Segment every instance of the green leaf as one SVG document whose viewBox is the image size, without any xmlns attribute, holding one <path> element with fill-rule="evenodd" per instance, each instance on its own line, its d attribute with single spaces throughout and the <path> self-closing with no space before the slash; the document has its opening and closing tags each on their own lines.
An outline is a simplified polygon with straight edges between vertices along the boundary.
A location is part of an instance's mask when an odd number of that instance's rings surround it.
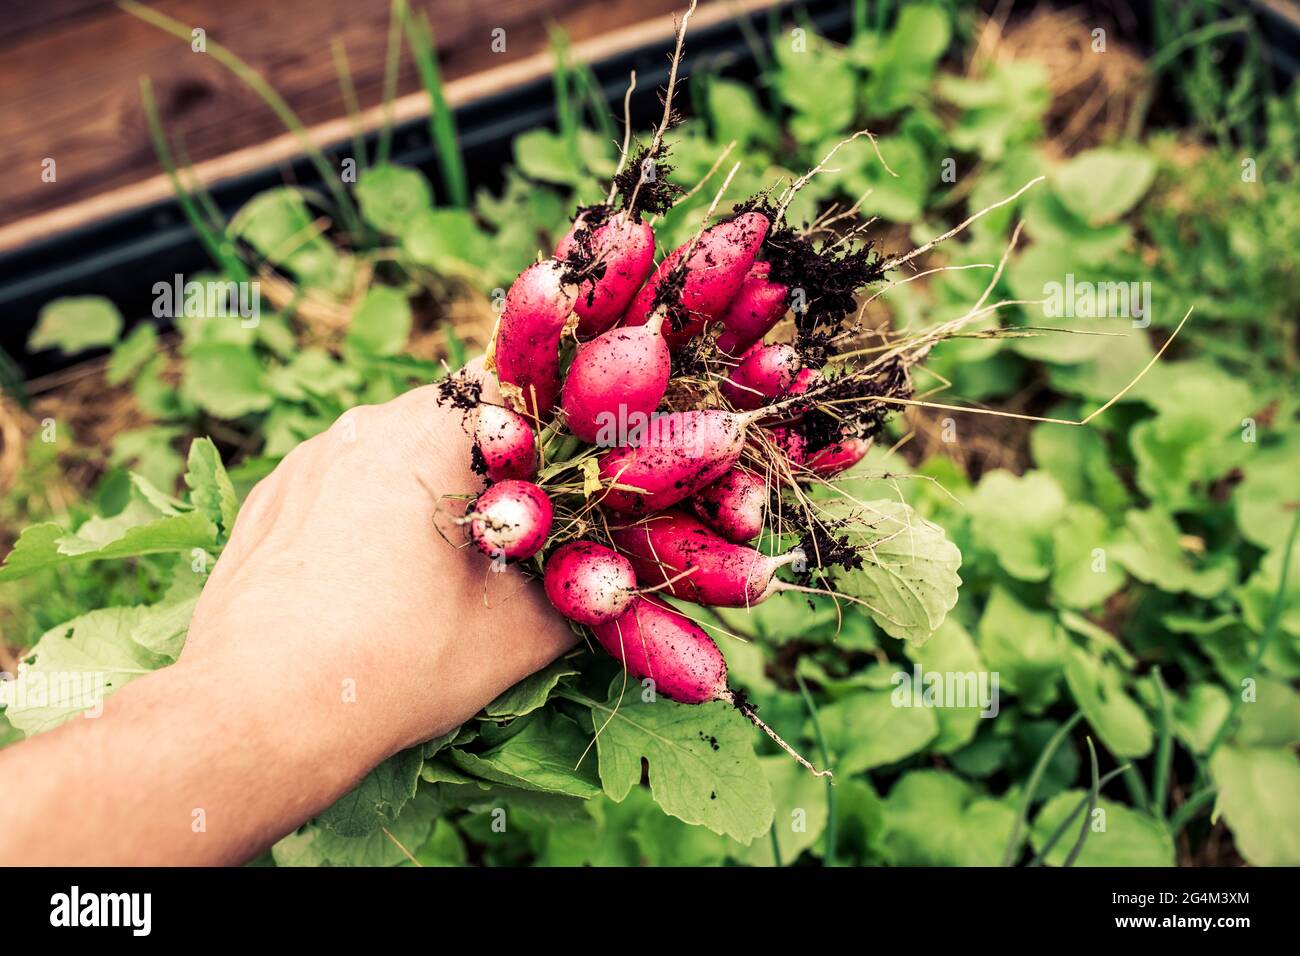
<svg viewBox="0 0 1300 956">
<path fill-rule="evenodd" d="M 1111 548 L 1111 555 L 1138 579 L 1170 592 L 1187 592 L 1203 598 L 1212 597 L 1226 590 L 1236 578 L 1236 561 L 1229 555 L 1195 564 L 1182 547 L 1178 526 L 1167 513 L 1153 508 L 1144 511 L 1132 510 L 1127 513 L 1125 527 Z"/>
<path fill-rule="evenodd" d="M 456 209 L 436 209 L 418 215 L 408 223 L 402 234 L 404 248 L 414 261 L 444 273 L 464 276 L 471 279 L 479 279 L 490 265 L 492 245 L 468 211 Z"/>
<path fill-rule="evenodd" d="M 715 78 L 707 85 L 707 98 L 710 120 L 716 141 L 723 144 L 735 140 L 739 149 L 746 150 L 753 142 L 764 143 L 770 141 L 775 135 L 773 124 L 749 86 L 732 80 Z"/>
<path fill-rule="evenodd" d="M 1062 203 L 1058 196 L 1049 191 L 1038 191 L 1027 202 L 1025 212 L 1025 229 L 1034 242 L 1066 248 L 1075 261 L 1090 267 L 1102 267 L 1112 272 L 1122 252 L 1132 244 L 1133 229 L 1125 223 L 1112 223 L 1096 227 L 1076 215 Z"/>
<path fill-rule="evenodd" d="M 422 794 L 408 802 L 394 825 L 374 830 L 362 836 L 349 837 L 310 823 L 277 842 L 270 850 L 277 866 L 394 866 L 407 862 L 407 852 L 413 854 L 429 837 L 439 807 L 430 796 Z"/>
<path fill-rule="evenodd" d="M 406 223 L 416 214 L 432 207 L 433 195 L 427 179 L 418 171 L 388 164 L 366 168 L 361 174 L 356 185 L 356 193 L 364 220 L 381 232 L 393 236 L 401 235 Z"/>
<path fill-rule="evenodd" d="M 1150 152 L 1134 148 L 1098 148 L 1078 155 L 1058 169 L 1051 180 L 1054 191 L 1064 205 L 1082 219 L 1094 224 L 1110 222 L 1128 212 L 1149 189 L 1156 173 L 1156 161 Z"/>
<path fill-rule="evenodd" d="M 1126 509 L 1130 501 L 1129 493 L 1111 466 L 1106 441 L 1101 432 L 1093 428 L 1041 425 L 1030 432 L 1030 446 L 1035 463 L 1052 477 L 1070 499 L 1089 502 L 1105 513 L 1116 513 Z"/>
<path fill-rule="evenodd" d="M 778 96 L 793 112 L 788 123 L 790 132 L 801 144 L 815 143 L 830 135 L 840 134 L 853 120 L 856 78 L 849 62 L 825 48 L 815 36 L 809 36 L 801 46 L 790 40 L 783 40 L 773 48 L 780 67 L 773 75 L 772 82 Z"/>
<path fill-rule="evenodd" d="M 988 673 L 969 632 L 951 615 L 943 623 L 929 642 L 922 646 L 907 646 L 904 653 L 921 668 L 923 674 L 956 675 L 974 675 L 976 679 Z M 938 735 L 927 745 L 930 752 L 942 754 L 950 753 L 963 747 L 973 739 L 978 729 L 984 705 L 974 693 L 966 698 L 966 706 L 958 706 L 952 701 L 932 710 L 938 722 Z"/>
<path fill-rule="evenodd" d="M 1189 688 L 1186 696 L 1175 703 L 1173 712 L 1175 732 L 1191 752 L 1199 754 L 1206 751 L 1222 723 L 1227 717 L 1231 706 L 1227 692 L 1218 684 L 1198 683 Z"/>
<path fill-rule="evenodd" d="M 1063 516 L 1066 503 L 1065 495 L 1049 474 L 1035 471 L 1018 477 L 1003 469 L 986 473 L 967 504 L 974 539 L 978 545 L 994 554 L 1003 568 L 1014 577 L 1030 581 L 1044 581 L 1052 571 L 1055 530 Z"/>
<path fill-rule="evenodd" d="M 910 685 L 906 689 L 859 692 L 818 709 L 818 715 L 835 775 L 846 777 L 867 770 L 895 763 L 926 748 L 939 734 L 939 723 L 933 708 L 911 705 Z M 804 736 L 811 738 L 812 729 L 810 721 L 805 727 Z M 897 703 L 896 698 L 908 703 Z"/>
<path fill-rule="evenodd" d="M 1153 742 L 1153 729 L 1144 711 L 1125 690 L 1123 673 L 1076 647 L 1070 647 L 1066 653 L 1065 678 L 1073 696 L 1089 722 L 1108 749 L 1118 757 L 1143 757 L 1150 752 Z"/>
<path fill-rule="evenodd" d="M 230 234 L 247 242 L 271 263 L 294 274 L 302 284 L 338 297 L 346 295 L 353 286 L 356 266 L 353 258 L 344 255 L 321 233 L 303 191 L 290 187 L 281 187 L 259 193 L 235 214 L 230 223 Z"/>
<path fill-rule="evenodd" d="M 894 222 L 907 223 L 921 218 L 933 176 L 926 171 L 927 159 L 921 146 L 911 137 L 899 134 L 878 138 L 879 152 L 897 176 L 893 176 L 885 169 L 870 142 L 864 138 L 847 143 L 836 152 L 830 167 L 840 170 L 831 181 L 842 183 L 841 192 L 863 200 L 860 209 L 864 215 L 877 215 Z M 820 159 L 843 137 L 837 130 L 833 137 L 823 142 L 816 151 Z"/>
<path fill-rule="evenodd" d="M 562 137 L 546 129 L 533 129 L 517 135 L 513 142 L 515 166 L 525 175 L 533 179 L 563 185 L 571 185 L 579 182 L 582 177 L 581 171 L 576 169 L 566 144 Z"/>
<path fill-rule="evenodd" d="M 1238 712 L 1239 722 L 1233 735 L 1233 745 L 1253 747 L 1288 747 L 1300 741 L 1300 694 L 1285 681 L 1270 676 L 1261 676 L 1256 683 L 1254 700 L 1244 700 Z"/>
<path fill-rule="evenodd" d="M 188 353 L 181 393 L 190 402 L 220 418 L 235 419 L 250 413 L 267 409 L 273 401 L 261 363 L 251 350 L 234 344 L 215 343 L 198 346 Z"/>
<path fill-rule="evenodd" d="M 64 355 L 72 355 L 91 348 L 109 345 L 117 340 L 123 324 L 121 314 L 108 299 L 97 296 L 82 296 L 57 299 L 44 306 L 39 313 L 37 324 L 28 338 L 28 348 L 34 352 L 57 347 Z"/>
<path fill-rule="evenodd" d="M 135 499 L 121 512 L 111 518 L 93 518 L 83 523 L 74 534 L 52 523 L 34 525 L 24 531 L 0 570 L 0 581 L 13 580 L 44 568 L 81 561 L 100 560 L 213 547 L 218 530 L 204 514 L 195 511 L 163 516 L 155 507 Z"/>
<path fill-rule="evenodd" d="M 29 736 L 48 730 L 83 712 L 97 716 L 105 697 L 136 678 L 171 662 L 172 658 L 140 644 L 133 635 L 144 628 L 152 645 L 179 647 L 179 635 L 184 635 L 197 595 L 182 601 L 143 607 L 114 607 L 92 611 L 44 632 L 23 662 L 23 670 L 5 692 L 10 703 L 4 712 L 9 722 Z"/>
<path fill-rule="evenodd" d="M 405 806 L 415 795 L 423 762 L 423 751 L 420 746 L 400 752 L 385 760 L 367 774 L 355 788 L 318 816 L 314 822 L 342 837 L 360 837 L 385 826 L 392 826 Z"/>
<path fill-rule="evenodd" d="M 347 344 L 363 352 L 376 355 L 392 355 L 403 351 L 409 337 L 412 325 L 412 317 L 410 305 L 406 295 L 399 290 L 388 286 L 376 285 L 369 289 L 354 313 L 347 334 Z"/>
<path fill-rule="evenodd" d="M 758 758 L 772 789 L 774 808 L 773 829 L 783 865 L 790 865 L 805 851 L 817 844 L 825 828 L 828 818 L 825 781 L 814 776 L 784 754 Z M 739 861 L 755 866 L 771 866 L 775 864 L 771 840 L 758 839 L 743 848 L 737 848 L 733 854 Z M 669 865 L 685 865 L 678 860 L 667 859 Z"/>
<path fill-rule="evenodd" d="M 238 500 L 233 486 L 221 460 L 220 454 L 209 437 L 194 439 L 191 444 L 188 457 L 188 469 L 184 479 L 191 490 L 191 501 L 197 510 L 207 516 L 212 523 L 221 527 L 227 535 L 233 530 L 239 507 Z"/>
<path fill-rule="evenodd" d="M 1259 566 L 1246 583 L 1235 592 L 1242 609 L 1242 616 L 1249 627 L 1258 634 L 1265 630 L 1279 589 L 1283 592 L 1283 604 L 1278 623 L 1280 630 L 1300 637 L 1300 540 L 1293 545 L 1287 582 L 1283 588 L 1281 579 L 1285 546 L 1278 546 L 1266 554 Z"/>
<path fill-rule="evenodd" d="M 1300 817 L 1295 810 L 1300 804 L 1300 762 L 1294 753 L 1285 748 L 1260 748 L 1225 745 L 1219 748 L 1210 762 L 1210 773 L 1218 789 L 1218 808 L 1233 833 L 1237 848 L 1248 862 L 1256 866 L 1300 866 Z"/>
<path fill-rule="evenodd" d="M 902 6 L 894 29 L 873 62 L 871 76 L 864 92 L 864 101 L 871 116 L 887 116 L 918 99 L 933 75 L 935 66 L 951 42 L 951 26 L 948 13 L 938 5 L 908 4 Z"/>
<path fill-rule="evenodd" d="M 1144 336 L 1133 324 L 1138 312 L 1150 307 L 1142 298 L 1140 285 L 1135 296 L 1133 286 L 1101 269 L 1084 264 L 1072 240 L 1051 241 L 1039 241 L 1022 253 L 1008 266 L 1007 280 L 1015 297 L 1031 304 L 1023 305 L 1024 323 L 1034 328 L 1031 334 L 1008 340 L 1018 354 L 1044 362 L 1072 364 L 1092 359 L 1108 351 L 1121 338 Z"/>
<path fill-rule="evenodd" d="M 1000 674 L 1001 688 L 1020 697 L 1029 710 L 1038 711 L 1054 700 L 1065 661 L 1064 641 L 1053 615 L 1028 609 L 998 585 L 993 591 L 978 626 L 979 648 L 987 667 Z"/>
<path fill-rule="evenodd" d="M 961 554 L 939 526 L 917 514 L 910 506 L 895 500 L 866 501 L 865 510 L 846 502 L 829 502 L 821 509 L 829 520 L 844 519 L 849 522 L 844 531 L 850 542 L 862 550 L 863 567 L 852 570 L 834 568 L 831 573 L 835 588 L 870 605 L 870 616 L 888 635 L 913 643 L 923 643 L 940 625 L 957 600 Z"/>
<path fill-rule="evenodd" d="M 990 63 L 984 77 L 969 77 L 947 74 L 939 78 L 939 89 L 943 96 L 962 108 L 962 114 L 948 132 L 952 145 L 964 152 L 975 152 L 984 160 L 1000 160 L 1019 145 L 1032 140 L 1041 134 L 1041 117 L 1051 102 L 1046 68 L 1032 59 Z M 1010 164 L 1022 181 L 1017 186 L 1037 175 L 1019 164 Z M 973 199 L 971 208 L 984 208 L 988 203 Z M 1013 191 L 1008 189 L 993 198 L 999 199 Z"/>
<path fill-rule="evenodd" d="M 117 433 L 113 441 L 109 462 L 115 467 L 128 468 L 157 487 L 173 488 L 184 467 L 183 459 L 173 446 L 173 442 L 186 431 L 182 427 L 153 425 Z"/>
<path fill-rule="evenodd" d="M 564 660 L 560 660 L 525 678 L 499 696 L 483 710 L 488 717 L 511 718 L 526 715 L 543 706 L 549 698 L 552 692 L 564 677 L 575 675 L 580 672 Z"/>
<path fill-rule="evenodd" d="M 894 786 L 885 801 L 885 829 L 883 841 L 889 863 L 901 866 L 997 866 L 1012 833 L 1017 812 L 1005 802 L 982 795 L 971 785 L 955 775 L 932 770 L 918 770 L 907 773 Z"/>
<path fill-rule="evenodd" d="M 135 326 L 129 335 L 114 347 L 104 376 L 110 385 L 118 385 L 133 378 L 151 357 L 158 353 L 158 336 L 155 327 L 148 322 L 141 322 Z"/>
<path fill-rule="evenodd" d="M 735 709 L 722 701 L 699 705 L 679 704 L 661 697 L 651 702 L 625 697 L 620 705 L 617 685 L 608 703 L 589 702 L 594 726 L 603 729 L 597 738 L 601 782 L 607 796 L 622 802 L 642 778 L 642 759 L 648 761 L 651 793 L 663 811 L 688 823 L 697 824 L 746 844 L 767 832 L 774 814 L 771 788 L 753 751 L 753 728 Z"/>
<path fill-rule="evenodd" d="M 455 767 L 474 776 L 526 790 L 559 793 L 577 797 L 591 797 L 601 792 L 592 761 L 581 761 L 589 740 L 572 720 L 554 711 L 542 711 L 522 720 L 524 726 L 501 743 L 480 754 L 454 749 L 447 751 L 445 755 Z"/>
<path fill-rule="evenodd" d="M 1101 511 L 1089 505 L 1078 502 L 1069 502 L 1061 522 L 1053 532 L 1054 565 L 1051 576 L 1052 594 L 1062 606 L 1082 609 L 1097 606 L 1121 587 L 1126 579 L 1123 570 L 1105 559 L 1105 549 L 1111 534 L 1108 521 Z"/>
<path fill-rule="evenodd" d="M 467 862 L 467 850 L 458 830 L 447 819 L 437 819 L 427 842 L 414 854 L 422 867 L 464 866 Z"/>
<path fill-rule="evenodd" d="M 1127 806 L 1100 797 L 1097 803 L 1084 845 L 1074 865 L 1088 867 L 1167 867 L 1175 865 L 1175 853 L 1172 838 L 1156 820 Z M 1040 850 L 1069 815 L 1087 796 L 1084 790 L 1074 789 L 1057 794 L 1041 809 L 1032 826 L 1031 841 L 1036 851 Z M 1067 836 L 1057 841 L 1046 860 L 1048 865 L 1061 866 L 1069 854 L 1074 841 L 1068 837 L 1083 823 L 1079 815 L 1067 830 Z"/>
<path fill-rule="evenodd" d="M 289 364 L 273 369 L 266 377 L 266 386 L 278 396 L 297 402 L 304 402 L 314 395 L 333 403 L 344 399 L 339 393 L 344 393 L 360 384 L 362 379 L 358 369 L 337 359 L 329 352 L 320 348 L 304 348 Z M 272 416 L 283 410 L 283 405 L 272 409 Z M 311 434 L 323 429 L 316 428 Z"/>
<path fill-rule="evenodd" d="M 1246 539 L 1263 548 L 1279 548 L 1286 542 L 1291 516 L 1300 502 L 1300 494 L 1297 490 L 1296 463 L 1300 458 L 1300 429 L 1292 429 L 1282 442 L 1271 447 L 1259 447 L 1241 461 L 1239 466 L 1245 476 L 1233 493 L 1233 502 L 1238 526 Z"/>
</svg>

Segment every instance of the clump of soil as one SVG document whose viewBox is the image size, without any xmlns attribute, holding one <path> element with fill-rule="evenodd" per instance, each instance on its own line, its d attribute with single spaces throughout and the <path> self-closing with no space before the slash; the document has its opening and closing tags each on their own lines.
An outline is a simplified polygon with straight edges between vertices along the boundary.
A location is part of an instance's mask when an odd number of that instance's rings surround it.
<svg viewBox="0 0 1300 956">
<path fill-rule="evenodd" d="M 671 147 L 661 141 L 657 147 L 641 145 L 629 156 L 623 168 L 614 178 L 614 185 L 619 207 L 638 220 L 643 214 L 660 215 L 666 214 L 685 192 L 684 188 L 670 181 L 670 175 L 676 167 L 666 162 Z M 648 164 L 653 165 L 654 178 L 641 179 Z M 675 113 L 667 128 L 671 128 L 681 121 Z"/>
<path fill-rule="evenodd" d="M 807 402 L 796 404 L 789 414 L 798 418 L 786 426 L 795 430 L 804 438 L 809 455 L 845 439 L 865 439 L 877 437 L 896 408 L 896 403 L 888 401 L 870 401 L 874 398 L 905 399 L 912 395 L 913 387 L 906 363 L 900 358 L 894 358 L 869 377 L 860 373 L 851 373 L 828 379 L 809 390 Z"/>
<path fill-rule="evenodd" d="M 811 579 L 813 570 L 840 567 L 850 571 L 861 569 L 864 564 L 861 549 L 852 543 L 847 534 L 835 534 L 849 522 L 840 521 L 827 523 L 815 522 L 802 536 L 799 546 L 803 549 L 808 561 L 807 570 L 797 576 L 804 585 Z"/>
<path fill-rule="evenodd" d="M 468 413 L 478 408 L 481 403 L 482 382 L 464 375 L 448 375 L 437 383 L 438 396 L 437 403 Z"/>
<path fill-rule="evenodd" d="M 594 245 L 594 234 L 615 212 L 614 206 L 604 203 L 579 207 L 574 220 L 577 226 L 574 232 L 571 245 L 563 260 L 564 268 L 561 280 L 567 284 L 579 284 L 588 280 L 587 298 L 589 307 L 593 303 L 596 283 L 605 275 L 607 265 L 599 258 Z"/>
<path fill-rule="evenodd" d="M 839 249 L 831 248 L 824 242 L 820 248 L 807 236 L 798 232 L 783 220 L 777 221 L 777 210 L 768 195 L 760 194 L 733 208 L 735 216 L 747 212 L 760 212 L 773 223 L 763 247 L 763 257 L 769 263 L 771 280 L 785 285 L 793 291 L 801 290 L 806 298 L 803 309 L 795 307 L 795 320 L 800 339 L 808 338 L 816 340 L 825 331 L 836 327 L 857 308 L 855 295 L 867 286 L 883 279 L 882 260 L 870 241 L 856 248 L 846 245 Z"/>
</svg>

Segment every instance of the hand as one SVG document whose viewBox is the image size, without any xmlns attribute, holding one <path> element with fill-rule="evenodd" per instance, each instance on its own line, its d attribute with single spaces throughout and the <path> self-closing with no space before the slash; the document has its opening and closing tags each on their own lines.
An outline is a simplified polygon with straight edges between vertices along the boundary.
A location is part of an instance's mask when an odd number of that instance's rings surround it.
<svg viewBox="0 0 1300 956">
<path fill-rule="evenodd" d="M 456 727 L 510 686 L 564 652 L 575 638 L 541 592 L 513 569 L 495 574 L 483 554 L 445 541 L 434 527 L 436 513 L 481 488 L 469 468 L 470 444 L 458 411 L 438 405 L 436 387 L 428 385 L 383 405 L 352 409 L 327 431 L 296 448 L 248 497 L 200 598 L 179 663 L 131 683 L 109 699 L 97 720 L 78 719 L 0 753 L 0 780 L 25 799 L 0 803 L 0 863 L 227 863 L 245 860 L 338 799 L 385 756 Z M 485 382 L 485 399 L 498 398 Z"/>
<path fill-rule="evenodd" d="M 465 542 L 447 514 L 483 486 L 469 468 L 470 442 L 458 411 L 438 404 L 436 386 L 425 386 L 383 405 L 352 409 L 327 431 L 296 448 L 247 498 L 229 543 L 201 595 L 181 662 L 198 664 L 212 657 L 239 657 L 250 669 L 267 667 L 268 655 L 305 705 L 347 712 L 372 753 L 382 756 L 453 728 L 514 683 L 548 663 L 572 643 L 573 635 L 540 593 L 513 570 L 493 574 L 489 560 Z M 485 400 L 501 400 L 487 381 Z"/>
</svg>

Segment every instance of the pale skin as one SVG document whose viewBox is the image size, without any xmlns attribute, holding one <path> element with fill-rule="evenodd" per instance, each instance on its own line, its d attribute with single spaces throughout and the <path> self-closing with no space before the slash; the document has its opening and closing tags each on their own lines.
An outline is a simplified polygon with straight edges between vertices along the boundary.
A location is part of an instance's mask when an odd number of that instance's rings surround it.
<svg viewBox="0 0 1300 956">
<path fill-rule="evenodd" d="M 79 718 L 0 752 L 0 864 L 206 865 L 242 863 L 334 802 L 385 757 L 458 726 L 501 692 L 572 647 L 575 636 L 536 587 L 514 571 L 490 573 L 488 559 L 471 548 L 454 548 L 433 529 L 439 496 L 471 494 L 482 486 L 469 469 L 470 445 L 458 412 L 438 405 L 431 385 L 384 404 L 353 409 L 329 430 L 298 447 L 248 495 L 228 544 L 203 589 L 179 662 L 128 684 L 106 701 L 99 718 Z"/>
</svg>

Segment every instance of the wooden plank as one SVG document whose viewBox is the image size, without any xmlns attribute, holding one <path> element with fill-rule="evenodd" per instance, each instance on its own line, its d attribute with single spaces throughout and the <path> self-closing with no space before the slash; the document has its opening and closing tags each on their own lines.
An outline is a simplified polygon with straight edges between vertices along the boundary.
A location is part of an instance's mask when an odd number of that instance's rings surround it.
<svg viewBox="0 0 1300 956">
<path fill-rule="evenodd" d="M 299 146 L 262 102 L 210 58 L 116 8 L 97 7 L 47 29 L 27 29 L 17 41 L 0 45 L 0 129 L 6 130 L 14 175 L 0 178 L 0 251 L 170 194 L 150 146 L 137 92 L 140 75 L 151 75 L 168 133 L 180 138 L 203 179 L 210 183 L 296 155 Z M 153 6 L 182 22 L 200 26 L 259 70 L 286 100 L 321 143 L 338 142 L 350 134 L 329 46 L 336 36 L 346 44 L 367 127 L 382 122 L 382 76 L 389 0 L 229 0 L 215 10 L 201 0 L 161 0 Z M 579 56 L 593 60 L 670 34 L 683 0 L 439 0 L 412 4 L 430 14 L 452 105 L 548 74 L 547 30 L 556 23 L 570 33 Z M 405 46 L 396 116 L 417 117 L 428 108 Z M 767 6 L 772 0 L 732 0 L 704 5 L 695 16 L 700 24 L 726 19 L 743 10 Z M 57 181 L 41 181 L 42 160 L 56 161 Z M 492 51 L 492 29 L 505 29 L 506 51 Z"/>
</svg>

